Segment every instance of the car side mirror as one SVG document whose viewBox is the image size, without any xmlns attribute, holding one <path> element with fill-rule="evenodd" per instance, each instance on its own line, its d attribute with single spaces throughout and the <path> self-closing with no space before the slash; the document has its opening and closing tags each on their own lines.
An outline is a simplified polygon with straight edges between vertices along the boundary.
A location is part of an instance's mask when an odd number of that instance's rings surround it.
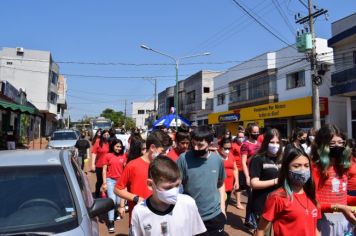
<svg viewBox="0 0 356 236">
<path fill-rule="evenodd" d="M 106 199 L 95 199 L 93 204 L 89 210 L 89 216 L 92 218 L 103 214 L 106 213 L 114 208 L 114 204 L 113 200 L 109 198 L 104 198 Z"/>
</svg>

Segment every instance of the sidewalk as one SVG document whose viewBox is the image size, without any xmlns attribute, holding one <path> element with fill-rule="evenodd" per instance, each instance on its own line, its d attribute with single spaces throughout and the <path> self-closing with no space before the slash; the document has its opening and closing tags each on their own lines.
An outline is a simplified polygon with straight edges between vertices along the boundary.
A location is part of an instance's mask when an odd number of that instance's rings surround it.
<svg viewBox="0 0 356 236">
<path fill-rule="evenodd" d="M 33 150 L 46 149 L 46 148 L 48 144 L 48 140 L 47 142 L 46 138 L 42 138 L 42 140 L 38 138 L 36 139 L 35 140 L 30 142 L 29 145 L 25 145 L 29 150 Z"/>
</svg>

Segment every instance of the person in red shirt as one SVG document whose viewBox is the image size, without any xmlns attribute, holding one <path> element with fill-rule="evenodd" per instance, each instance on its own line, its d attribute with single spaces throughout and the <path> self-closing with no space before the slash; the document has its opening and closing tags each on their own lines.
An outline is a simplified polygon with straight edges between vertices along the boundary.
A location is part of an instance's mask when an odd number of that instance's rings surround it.
<svg viewBox="0 0 356 236">
<path fill-rule="evenodd" d="M 232 155 L 234 156 L 236 165 L 238 170 L 238 172 L 239 188 L 234 191 L 235 196 L 236 200 L 236 207 L 243 210 L 244 208 L 242 204 L 241 203 L 241 191 L 246 189 L 247 185 L 246 184 L 246 179 L 243 171 L 242 164 L 241 153 L 240 151 L 242 144 L 245 140 L 244 130 L 238 130 L 237 136 L 232 144 Z"/>
<path fill-rule="evenodd" d="M 152 159 L 153 159 L 162 153 L 165 153 L 172 144 L 172 141 L 168 134 L 161 130 L 157 130 L 150 134 L 147 138 L 146 143 L 147 151 L 139 158 L 133 160 L 129 162 L 126 166 L 120 179 L 116 184 L 114 193 L 119 196 L 121 199 L 119 210 L 120 216 L 124 217 L 123 216 L 125 212 L 125 208 L 124 204 L 126 199 L 128 201 L 129 209 L 129 216 L 131 216 L 132 209 L 137 203 L 142 201 L 150 196 L 153 192 L 147 187 L 148 171 L 149 165 Z"/>
<path fill-rule="evenodd" d="M 177 132 L 176 135 L 176 147 L 170 150 L 167 154 L 168 157 L 174 161 L 177 161 L 180 155 L 188 150 L 190 143 L 190 134 L 187 132 Z"/>
<path fill-rule="evenodd" d="M 114 189 L 117 182 L 120 178 L 123 172 L 127 159 L 126 155 L 124 153 L 124 147 L 122 141 L 118 139 L 113 139 L 109 147 L 109 152 L 102 158 L 104 159 L 103 164 L 103 172 L 102 176 L 103 180 L 102 190 L 107 192 L 108 197 L 114 201 L 115 205 L 115 209 L 108 211 L 108 229 L 109 233 L 115 233 L 114 218 L 114 214 L 117 208 L 120 203 L 120 198 L 114 194 Z"/>
<path fill-rule="evenodd" d="M 260 220 L 256 234 L 258 236 L 270 235 L 270 222 L 272 222 L 273 232 L 274 236 L 296 235 L 311 236 L 315 236 L 320 234 L 317 228 L 317 222 L 321 217 L 320 209 L 318 209 L 315 194 L 315 186 L 313 180 L 311 177 L 311 162 L 310 158 L 298 149 L 293 147 L 292 146 L 284 155 L 280 172 L 280 176 L 278 180 L 278 184 L 279 188 L 270 194 L 267 198 L 262 216 Z"/>
<path fill-rule="evenodd" d="M 347 233 L 352 233 L 352 225 L 356 224 L 355 212 L 349 205 L 355 205 L 354 199 L 347 196 L 347 173 L 351 164 L 350 161 L 350 150 L 345 141 L 347 137 L 334 125 L 325 125 L 316 134 L 314 145 L 311 152 L 314 160 L 313 175 L 316 186 L 316 196 L 321 208 L 324 217 L 319 222 L 322 235 L 323 234 L 334 235 L 344 235 Z"/>
<path fill-rule="evenodd" d="M 101 197 L 100 191 L 101 193 L 100 189 L 103 183 L 102 180 L 102 174 L 104 158 L 103 158 L 109 151 L 109 143 L 108 141 L 110 137 L 109 131 L 108 130 L 104 130 L 101 134 L 100 138 L 96 141 L 92 149 L 92 153 L 91 168 L 92 171 L 95 171 L 97 180 L 96 183 L 95 191 L 95 195 L 96 199 Z"/>
<path fill-rule="evenodd" d="M 221 140 L 220 145 L 220 147 L 218 151 L 220 155 L 224 161 L 224 167 L 226 175 L 226 177 L 224 181 L 225 185 L 225 190 L 227 197 L 226 196 L 225 207 L 225 212 L 227 212 L 227 208 L 231 198 L 231 194 L 234 189 L 236 190 L 239 189 L 238 170 L 236 165 L 235 158 L 231 150 L 232 146 L 231 139 L 225 137 Z"/>
<path fill-rule="evenodd" d="M 244 172 L 246 180 L 246 183 L 248 187 L 247 188 L 246 187 L 248 200 L 247 205 L 245 221 L 244 225 L 250 229 L 254 229 L 257 227 L 256 222 L 256 221 L 252 212 L 252 208 L 251 201 L 252 194 L 250 186 L 250 178 L 249 169 L 248 167 L 251 159 L 257 152 L 260 148 L 261 144 L 257 141 L 257 139 L 259 135 L 259 127 L 254 123 L 250 123 L 247 128 L 248 140 L 245 141 L 242 145 L 240 150 L 241 154 L 243 172 Z"/>
<path fill-rule="evenodd" d="M 351 164 L 350 168 L 348 172 L 348 180 L 347 191 L 349 196 L 356 196 L 356 143 L 354 139 L 349 139 L 348 142 L 348 146 L 350 147 L 351 151 Z"/>
</svg>

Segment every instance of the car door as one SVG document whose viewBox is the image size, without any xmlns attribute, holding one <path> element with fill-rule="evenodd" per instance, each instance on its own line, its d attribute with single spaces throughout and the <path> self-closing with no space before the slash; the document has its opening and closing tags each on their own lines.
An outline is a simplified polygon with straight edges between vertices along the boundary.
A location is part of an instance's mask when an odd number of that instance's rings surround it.
<svg viewBox="0 0 356 236">
<path fill-rule="evenodd" d="M 78 184 L 80 188 L 82 197 L 86 207 L 86 213 L 84 217 L 87 218 L 83 220 L 84 225 L 83 226 L 83 227 L 87 229 L 82 229 L 84 230 L 88 229 L 89 227 L 90 232 L 85 232 L 89 235 L 99 235 L 99 232 L 98 221 L 97 217 L 91 218 L 90 218 L 88 213 L 87 210 L 88 209 L 93 205 L 94 201 L 90 188 L 89 182 L 88 179 L 85 174 L 79 167 L 74 157 L 71 157 L 71 162 Z"/>
</svg>

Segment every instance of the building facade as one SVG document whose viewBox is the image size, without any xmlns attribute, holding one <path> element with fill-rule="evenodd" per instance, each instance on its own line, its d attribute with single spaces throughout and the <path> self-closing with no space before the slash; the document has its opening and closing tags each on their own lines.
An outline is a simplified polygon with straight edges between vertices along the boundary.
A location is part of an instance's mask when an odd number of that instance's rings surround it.
<svg viewBox="0 0 356 236">
<path fill-rule="evenodd" d="M 216 95 L 214 99 L 214 113 L 209 115 L 209 124 L 213 125 L 219 133 L 223 132 L 226 128 L 235 134 L 238 125 L 242 125 L 246 127 L 249 123 L 256 123 L 261 127 L 274 127 L 279 129 L 285 138 L 289 136 L 294 127 L 308 129 L 312 127 L 312 85 L 311 78 L 310 63 L 305 60 L 305 55 L 297 52 L 296 48 L 290 47 L 286 47 L 274 52 L 268 52 L 231 68 L 222 75 L 215 77 L 214 81 L 215 91 Z M 342 99 L 338 99 L 330 98 L 330 69 L 332 65 L 332 49 L 327 46 L 327 41 L 323 39 L 316 39 L 316 48 L 318 55 L 318 64 L 324 71 L 319 70 L 322 75 L 324 83 L 319 87 L 320 91 L 320 95 L 321 119 L 322 123 L 334 123 L 342 127 L 346 118 L 342 115 L 346 108 L 346 101 Z"/>
<path fill-rule="evenodd" d="M 147 120 L 151 115 L 154 111 L 154 101 L 149 101 L 145 102 L 133 102 L 132 105 L 132 112 L 131 116 L 135 122 L 137 128 L 146 129 L 148 128 L 147 124 Z"/>
<path fill-rule="evenodd" d="M 59 75 L 59 67 L 53 60 L 50 52 L 46 51 L 32 50 L 22 48 L 3 48 L 0 52 L 0 76 L 1 80 L 7 80 L 18 89 L 20 88 L 26 91 L 27 99 L 39 110 L 43 117 L 41 126 L 43 135 L 50 135 L 57 126 L 58 81 Z"/>
<path fill-rule="evenodd" d="M 328 41 L 328 46 L 333 48 L 334 52 L 334 58 L 335 66 L 331 76 L 331 87 L 330 91 L 333 98 L 346 99 L 347 103 L 346 108 L 346 129 L 349 138 L 356 138 L 356 66 L 356 13 L 355 13 L 344 18 L 332 23 L 332 36 Z"/>
</svg>

